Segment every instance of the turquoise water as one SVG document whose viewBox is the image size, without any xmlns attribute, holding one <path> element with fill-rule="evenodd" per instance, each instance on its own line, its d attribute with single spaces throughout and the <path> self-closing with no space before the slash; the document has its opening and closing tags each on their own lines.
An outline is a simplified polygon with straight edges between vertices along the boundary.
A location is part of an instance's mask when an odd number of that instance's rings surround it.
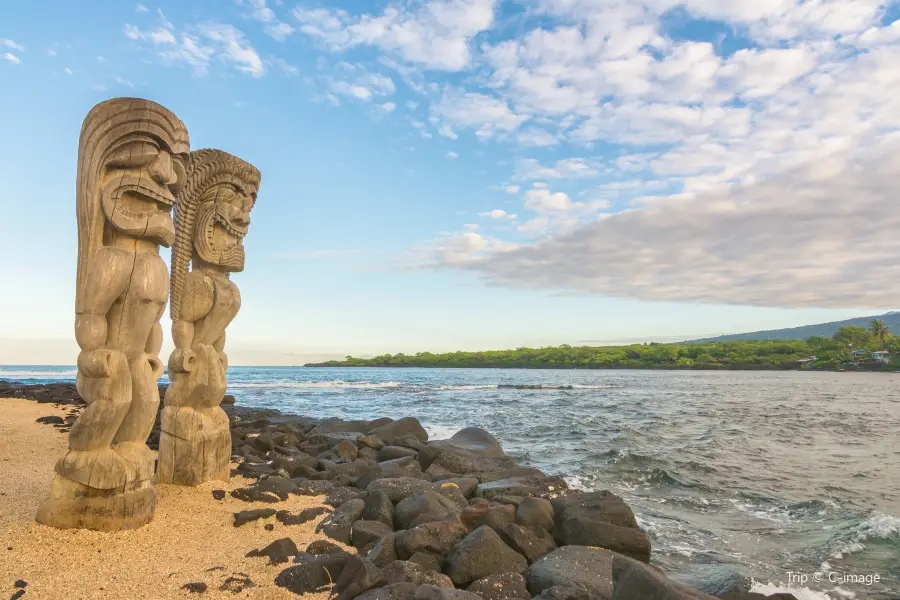
<svg viewBox="0 0 900 600">
<path fill-rule="evenodd" d="M 507 452 L 548 472 L 566 474 L 571 485 L 585 489 L 611 489 L 626 498 L 654 543 L 654 561 L 676 578 L 711 591 L 735 578 L 753 579 L 756 591 L 793 590 L 800 598 L 851 598 L 884 600 L 900 598 L 900 375 L 873 373 L 419 369 L 323 369 L 236 367 L 229 369 L 229 389 L 239 404 L 319 417 L 363 418 L 417 416 L 436 437 L 444 437 L 465 426 L 482 426 L 498 436 Z M 0 378 L 39 382 L 74 378 L 73 367 L 0 367 Z M 871 584 L 848 582 L 847 578 L 868 578 Z M 543 385 L 545 389 L 519 389 L 527 385 Z"/>
</svg>

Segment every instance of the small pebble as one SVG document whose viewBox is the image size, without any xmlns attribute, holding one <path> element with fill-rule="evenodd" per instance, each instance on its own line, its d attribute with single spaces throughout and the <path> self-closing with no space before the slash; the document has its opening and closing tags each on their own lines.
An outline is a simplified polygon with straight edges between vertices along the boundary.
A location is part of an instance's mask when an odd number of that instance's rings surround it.
<svg viewBox="0 0 900 600">
<path fill-rule="evenodd" d="M 207 584 L 202 582 L 193 582 L 182 585 L 182 589 L 185 589 L 192 593 L 202 593 L 206 592 L 207 588 Z"/>
<path fill-rule="evenodd" d="M 226 495 L 226 491 L 217 489 L 212 491 L 212 495 L 215 500 L 222 500 L 224 499 Z"/>
<path fill-rule="evenodd" d="M 24 580 L 19 580 L 15 581 L 14 586 L 16 588 L 24 588 L 29 584 Z"/>
<path fill-rule="evenodd" d="M 17 600 L 25 595 L 25 590 L 20 589 L 11 596 L 10 600 Z"/>
<path fill-rule="evenodd" d="M 274 529 L 274 524 L 269 523 L 264 526 L 264 529 L 268 531 L 273 531 Z"/>
</svg>

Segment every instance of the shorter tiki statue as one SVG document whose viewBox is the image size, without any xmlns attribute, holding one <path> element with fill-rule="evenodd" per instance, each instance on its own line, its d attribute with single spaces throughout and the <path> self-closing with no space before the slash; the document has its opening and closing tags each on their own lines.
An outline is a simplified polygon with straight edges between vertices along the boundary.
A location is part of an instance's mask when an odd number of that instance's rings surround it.
<svg viewBox="0 0 900 600">
<path fill-rule="evenodd" d="M 243 238 L 247 231 L 260 182 L 260 173 L 255 167 L 234 156 L 218 150 L 202 150 L 191 153 L 186 184 L 177 199 L 175 213 L 176 236 L 172 254 L 170 308 L 175 348 L 169 359 L 169 376 L 172 382 L 166 393 L 161 418 L 158 482 L 194 486 L 210 480 L 228 480 L 230 467 L 231 443 L 228 418 L 220 405 L 226 390 L 227 357 L 224 352 L 225 330 L 239 311 L 241 294 L 229 277 L 230 272 L 242 271 L 244 266 Z"/>
</svg>

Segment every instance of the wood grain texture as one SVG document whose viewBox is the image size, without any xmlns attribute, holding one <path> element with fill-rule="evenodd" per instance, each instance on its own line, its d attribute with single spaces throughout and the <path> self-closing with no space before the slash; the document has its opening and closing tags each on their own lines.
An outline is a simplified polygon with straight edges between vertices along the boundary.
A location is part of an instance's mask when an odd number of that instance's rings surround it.
<svg viewBox="0 0 900 600">
<path fill-rule="evenodd" d="M 88 406 L 73 426 L 69 436 L 69 451 L 57 462 L 50 497 L 39 506 L 37 522 L 61 528 L 84 528 L 109 531 L 139 527 L 152 519 L 156 496 L 153 486 L 154 454 L 145 444 L 154 423 L 159 403 L 157 381 L 164 371 L 158 356 L 161 340 L 160 319 L 168 299 L 169 279 L 165 264 L 159 254 L 159 245 L 170 246 L 175 236 L 171 213 L 176 193 L 185 183 L 184 163 L 189 149 L 188 133 L 181 121 L 166 108 L 144 99 L 118 98 L 98 104 L 86 115 L 79 144 L 77 189 L 78 253 L 75 330 L 80 349 L 76 387 Z"/>
<path fill-rule="evenodd" d="M 231 443 L 228 418 L 220 406 L 226 390 L 227 356 L 224 351 L 226 329 L 240 309 L 240 293 L 228 274 L 244 269 L 243 237 L 247 232 L 260 181 L 259 170 L 241 159 L 218 150 L 200 150 L 191 154 L 186 184 L 176 200 L 175 223 L 176 231 L 172 262 L 171 310 L 175 348 L 169 359 L 169 376 L 172 382 L 166 393 L 161 422 L 158 481 L 193 487 L 210 480 L 228 480 Z"/>
</svg>

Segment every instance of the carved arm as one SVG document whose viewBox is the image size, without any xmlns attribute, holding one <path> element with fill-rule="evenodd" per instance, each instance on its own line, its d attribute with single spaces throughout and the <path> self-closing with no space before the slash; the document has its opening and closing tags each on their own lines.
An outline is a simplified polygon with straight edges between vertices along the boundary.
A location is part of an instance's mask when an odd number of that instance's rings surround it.
<svg viewBox="0 0 900 600">
<path fill-rule="evenodd" d="M 107 314 L 113 304 L 127 288 L 131 272 L 128 254 L 118 249 L 102 248 L 96 252 L 89 266 L 88 284 L 81 312 L 76 314 L 75 325 L 76 340 L 82 350 L 78 358 L 78 368 L 88 377 L 105 377 L 110 375 L 108 363 L 109 351 L 104 349 L 108 332 Z"/>
</svg>

